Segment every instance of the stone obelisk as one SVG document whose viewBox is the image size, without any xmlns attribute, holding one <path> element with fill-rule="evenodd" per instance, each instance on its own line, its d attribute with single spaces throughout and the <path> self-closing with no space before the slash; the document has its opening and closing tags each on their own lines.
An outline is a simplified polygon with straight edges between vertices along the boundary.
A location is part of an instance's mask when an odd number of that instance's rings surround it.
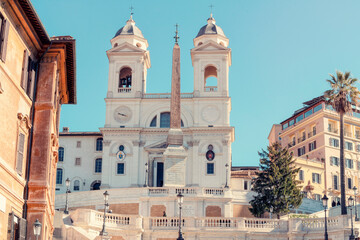
<svg viewBox="0 0 360 240">
<path fill-rule="evenodd" d="M 176 29 L 175 44 L 173 48 L 172 75 L 171 95 L 170 114 L 170 130 L 169 128 L 167 143 L 168 141 L 168 146 L 163 154 L 164 158 L 164 186 L 185 186 L 186 182 L 185 180 L 186 174 L 185 175 L 187 153 L 183 146 L 183 134 L 181 128 L 181 109 L 180 102 L 181 98 L 180 93 L 180 48 L 178 42 L 178 29 L 176 24 Z"/>
</svg>

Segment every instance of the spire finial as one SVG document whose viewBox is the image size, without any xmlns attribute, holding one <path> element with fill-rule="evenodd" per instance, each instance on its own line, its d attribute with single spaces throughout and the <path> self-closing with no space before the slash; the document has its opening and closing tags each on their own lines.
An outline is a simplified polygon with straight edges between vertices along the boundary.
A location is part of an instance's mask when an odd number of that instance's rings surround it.
<svg viewBox="0 0 360 240">
<path fill-rule="evenodd" d="M 212 4 L 209 6 L 211 11 L 210 17 L 212 18 L 213 14 L 213 8 L 216 7 Z"/>
<path fill-rule="evenodd" d="M 132 5 L 131 5 L 129 9 L 130 9 L 130 18 L 131 20 L 134 13 L 133 11 L 134 9 Z"/>
<path fill-rule="evenodd" d="M 175 32 L 176 34 L 174 38 L 175 39 L 175 43 L 178 44 L 178 40 L 180 37 L 178 35 L 178 26 L 179 26 L 176 22 L 175 28 L 176 26 L 176 31 Z"/>
</svg>

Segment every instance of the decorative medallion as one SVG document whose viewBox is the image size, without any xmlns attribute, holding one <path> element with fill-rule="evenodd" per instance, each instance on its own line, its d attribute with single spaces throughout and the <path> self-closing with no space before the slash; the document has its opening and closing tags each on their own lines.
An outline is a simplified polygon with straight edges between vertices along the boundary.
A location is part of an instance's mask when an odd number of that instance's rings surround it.
<svg viewBox="0 0 360 240">
<path fill-rule="evenodd" d="M 211 150 L 209 150 L 206 152 L 206 156 L 207 160 L 211 161 L 214 160 L 215 156 L 215 153 Z"/>
<path fill-rule="evenodd" d="M 126 158 L 126 154 L 122 151 L 118 151 L 116 154 L 116 158 L 119 160 L 124 160 Z"/>
<path fill-rule="evenodd" d="M 124 105 L 122 105 L 115 109 L 114 114 L 114 118 L 117 122 L 121 123 L 125 123 L 129 121 L 132 117 L 132 112 L 130 108 Z"/>
<path fill-rule="evenodd" d="M 217 107 L 212 105 L 209 105 L 203 108 L 201 113 L 203 120 L 209 123 L 213 123 L 217 121 L 218 120 L 220 116 L 220 112 L 218 108 Z"/>
</svg>

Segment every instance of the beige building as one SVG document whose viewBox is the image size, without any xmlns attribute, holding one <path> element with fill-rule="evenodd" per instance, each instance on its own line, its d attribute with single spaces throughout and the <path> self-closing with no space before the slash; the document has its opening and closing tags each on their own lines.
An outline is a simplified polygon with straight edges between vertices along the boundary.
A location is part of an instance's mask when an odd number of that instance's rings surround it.
<svg viewBox="0 0 360 240">
<path fill-rule="evenodd" d="M 0 3 L 0 143 L 0 240 L 11 239 L 33 239 L 33 224 L 37 218 L 42 224 L 42 231 L 39 239 L 51 239 L 53 228 L 55 182 L 58 142 L 58 130 L 60 110 L 60 104 L 76 103 L 75 86 L 75 40 L 70 37 L 60 37 L 50 38 L 47 34 L 30 1 L 5 0 Z"/>
<path fill-rule="evenodd" d="M 330 199 L 329 204 L 333 205 L 339 201 L 340 193 L 340 172 L 339 161 L 340 151 L 339 146 L 340 142 L 339 135 L 339 116 L 331 107 L 326 105 L 324 97 L 320 96 L 304 103 L 304 107 L 294 112 L 292 116 L 278 124 L 273 125 L 268 138 L 270 144 L 276 141 L 280 141 L 283 147 L 288 147 L 294 156 L 303 158 L 304 160 L 296 161 L 310 180 L 304 180 L 305 185 L 303 191 L 308 193 L 311 188 L 312 194 L 308 195 L 319 200 L 319 196 L 314 194 L 326 194 Z M 352 188 L 355 186 L 359 188 L 360 150 L 360 114 L 357 109 L 353 114 L 344 116 L 345 138 L 344 142 L 345 154 L 345 180 L 347 197 L 354 194 Z"/>
</svg>

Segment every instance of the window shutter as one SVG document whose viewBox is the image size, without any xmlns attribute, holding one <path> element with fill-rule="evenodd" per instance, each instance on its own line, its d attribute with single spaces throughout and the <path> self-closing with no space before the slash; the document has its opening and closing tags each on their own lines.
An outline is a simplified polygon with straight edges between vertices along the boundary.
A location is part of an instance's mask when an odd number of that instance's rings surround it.
<svg viewBox="0 0 360 240">
<path fill-rule="evenodd" d="M 316 149 L 316 141 L 313 142 L 314 146 L 314 149 Z"/>
<path fill-rule="evenodd" d="M 12 211 L 10 214 L 9 212 L 8 227 L 8 239 L 13 240 L 15 240 L 14 231 L 14 214 Z"/>
<path fill-rule="evenodd" d="M 23 133 L 19 133 L 18 146 L 18 150 L 16 168 L 18 174 L 21 175 L 22 175 L 22 170 L 24 154 L 24 149 L 25 135 Z"/>
<path fill-rule="evenodd" d="M 21 86 L 25 91 L 26 92 L 27 83 L 28 77 L 28 62 L 29 56 L 27 50 L 24 50 L 24 55 L 22 69 Z"/>
<path fill-rule="evenodd" d="M 315 175 L 316 174 L 312 173 L 312 181 L 314 184 L 315 180 Z"/>
<path fill-rule="evenodd" d="M 32 100 L 33 96 L 34 89 L 35 77 L 35 63 L 30 57 L 29 61 L 28 76 L 27 96 L 28 95 L 31 100 Z"/>
<path fill-rule="evenodd" d="M 334 165 L 334 157 L 330 157 L 330 165 Z"/>
<path fill-rule="evenodd" d="M 300 148 L 298 148 L 298 156 L 301 156 L 300 152 Z"/>
<path fill-rule="evenodd" d="M 311 148 L 311 143 L 309 143 L 309 153 L 312 149 Z"/>
<path fill-rule="evenodd" d="M 6 58 L 7 46 L 7 42 L 9 30 L 9 21 L 7 20 L 5 20 L 4 25 L 4 31 L 1 37 L 1 42 L 0 51 L 0 57 L 5 63 Z"/>
<path fill-rule="evenodd" d="M 331 145 L 332 141 L 332 138 L 329 138 L 329 145 L 332 146 L 332 143 Z"/>
<path fill-rule="evenodd" d="M 318 174 L 319 179 L 318 183 L 321 184 L 321 176 L 322 175 Z"/>
<path fill-rule="evenodd" d="M 19 234 L 19 240 L 26 240 L 27 220 L 23 218 L 20 219 Z"/>
</svg>

